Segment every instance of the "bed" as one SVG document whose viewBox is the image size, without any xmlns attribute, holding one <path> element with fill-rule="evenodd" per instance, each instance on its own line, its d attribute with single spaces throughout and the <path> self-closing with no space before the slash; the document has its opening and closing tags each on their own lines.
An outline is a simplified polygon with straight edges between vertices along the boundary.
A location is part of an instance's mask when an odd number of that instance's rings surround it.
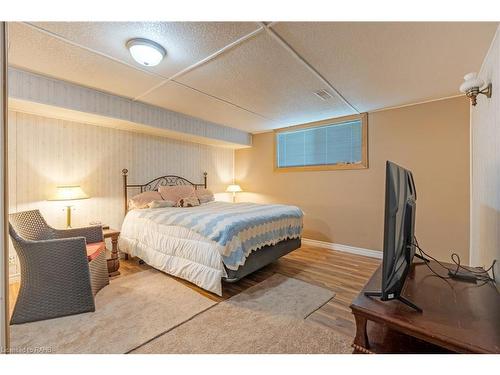
<svg viewBox="0 0 500 375">
<path fill-rule="evenodd" d="M 139 258 L 154 268 L 189 281 L 208 291 L 222 295 L 222 281 L 235 282 L 285 255 L 301 246 L 302 222 L 303 213 L 298 207 L 278 204 L 233 203 L 213 201 L 194 207 L 171 207 L 148 209 L 128 209 L 128 191 L 133 188 L 141 192 L 157 190 L 161 186 L 191 185 L 196 189 L 207 188 L 207 174 L 204 173 L 203 183 L 194 183 L 183 177 L 174 175 L 161 176 L 144 184 L 129 184 L 127 180 L 128 170 L 123 169 L 124 208 L 126 213 L 123 223 L 119 240 L 120 251 Z"/>
</svg>

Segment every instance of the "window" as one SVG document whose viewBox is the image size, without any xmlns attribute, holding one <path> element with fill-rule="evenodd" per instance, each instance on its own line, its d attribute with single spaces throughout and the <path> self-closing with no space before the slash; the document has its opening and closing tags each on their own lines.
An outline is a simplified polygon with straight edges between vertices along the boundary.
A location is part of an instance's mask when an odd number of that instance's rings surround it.
<svg viewBox="0 0 500 375">
<path fill-rule="evenodd" d="M 275 170 L 280 171 L 328 170 L 341 169 L 362 169 L 368 167 L 367 146 L 367 115 L 363 114 L 328 120 L 281 129 L 275 131 Z"/>
</svg>

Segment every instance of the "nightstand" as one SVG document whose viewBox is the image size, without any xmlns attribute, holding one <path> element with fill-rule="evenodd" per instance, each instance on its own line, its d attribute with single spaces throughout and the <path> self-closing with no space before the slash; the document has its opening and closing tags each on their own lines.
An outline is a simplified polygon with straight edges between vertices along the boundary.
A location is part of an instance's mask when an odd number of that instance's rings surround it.
<svg viewBox="0 0 500 375">
<path fill-rule="evenodd" d="M 119 270 L 120 264 L 119 256 L 118 251 L 118 236 L 120 235 L 120 231 L 114 229 L 109 228 L 103 230 L 104 239 L 111 238 L 112 245 L 111 258 L 107 259 L 107 265 L 109 276 L 116 276 L 120 274 Z"/>
</svg>

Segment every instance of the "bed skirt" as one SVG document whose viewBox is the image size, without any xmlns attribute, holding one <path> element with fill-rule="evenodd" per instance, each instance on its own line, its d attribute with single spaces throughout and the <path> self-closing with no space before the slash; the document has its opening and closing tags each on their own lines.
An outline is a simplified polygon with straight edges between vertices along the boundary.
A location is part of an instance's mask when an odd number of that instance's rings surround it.
<svg viewBox="0 0 500 375">
<path fill-rule="evenodd" d="M 281 241 L 274 245 L 263 247 L 251 253 L 247 258 L 244 265 L 240 266 L 237 270 L 231 270 L 226 268 L 227 277 L 221 279 L 227 282 L 235 282 L 263 267 L 273 262 L 283 256 L 301 247 L 301 239 L 298 238 Z"/>
</svg>

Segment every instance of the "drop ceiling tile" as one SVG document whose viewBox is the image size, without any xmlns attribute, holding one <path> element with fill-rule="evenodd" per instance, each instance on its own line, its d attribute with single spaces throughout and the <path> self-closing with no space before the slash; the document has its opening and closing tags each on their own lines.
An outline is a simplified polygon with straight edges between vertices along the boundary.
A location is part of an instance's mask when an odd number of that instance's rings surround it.
<svg viewBox="0 0 500 375">
<path fill-rule="evenodd" d="M 294 125 L 298 122 L 311 121 L 350 114 L 354 112 L 339 100 L 333 92 L 330 100 L 324 101 L 313 94 L 320 89 L 328 89 L 321 81 L 264 31 L 204 65 L 175 79 L 182 83 L 206 93 L 225 100 L 277 121 L 282 126 Z"/>
<path fill-rule="evenodd" d="M 458 88 L 465 73 L 478 70 L 492 40 L 498 23 L 447 22 L 395 23 L 329 22 L 286 22 L 274 24 L 273 29 L 338 89 L 341 94 L 361 111 L 366 111 L 450 96 L 460 94 Z"/>
<path fill-rule="evenodd" d="M 254 132 L 268 130 L 278 126 L 270 120 L 238 108 L 230 104 L 226 103 L 172 81 L 170 81 L 161 86 L 140 99 L 140 101 L 144 102 L 212 122 L 243 130 L 249 132 Z"/>
<path fill-rule="evenodd" d="M 35 25 L 79 44 L 108 55 L 135 66 L 169 77 L 187 67 L 203 59 L 236 40 L 259 28 L 258 24 L 251 22 L 39 22 Z M 167 56 L 158 66 L 146 68 L 136 63 L 130 55 L 125 45 L 130 38 L 144 38 L 152 40 L 163 46 L 167 52 Z"/>
<path fill-rule="evenodd" d="M 97 89 L 126 97 L 136 97 L 161 81 L 159 78 L 90 52 L 39 32 L 23 24 L 17 23 L 9 23 L 9 64 L 23 69 Z"/>
</svg>

